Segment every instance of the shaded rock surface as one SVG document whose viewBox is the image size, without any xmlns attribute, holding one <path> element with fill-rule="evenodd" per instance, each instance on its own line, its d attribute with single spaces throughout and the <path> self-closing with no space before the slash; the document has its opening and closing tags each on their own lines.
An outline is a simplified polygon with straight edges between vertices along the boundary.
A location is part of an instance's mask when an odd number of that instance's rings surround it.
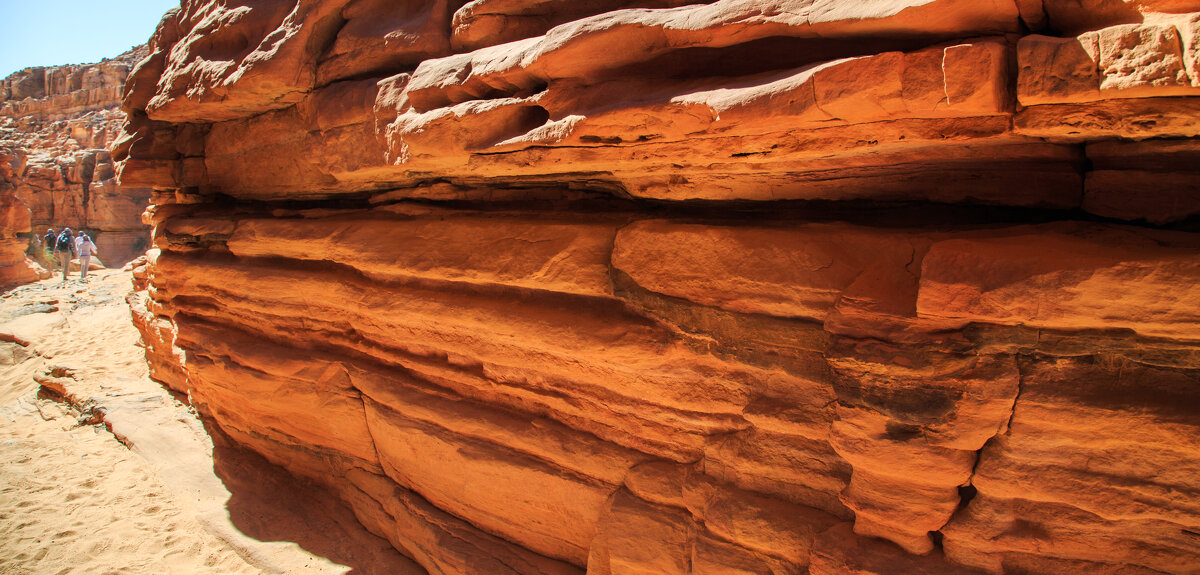
<svg viewBox="0 0 1200 575">
<path fill-rule="evenodd" d="M 0 148 L 0 285 L 11 286 L 29 282 L 38 279 L 39 273 L 35 264 L 26 258 L 25 253 L 28 240 L 17 235 L 30 229 L 30 211 L 17 195 L 19 181 L 16 168 L 23 163 L 23 156 L 11 150 Z"/>
<path fill-rule="evenodd" d="M 432 573 L 1192 573 L 1197 566 L 1200 393 L 1200 236 L 1196 232 L 1196 31 L 1200 2 L 958 0 L 707 2 L 440 0 L 389 5 L 371 0 L 277 1 L 249 5 L 187 1 L 164 18 L 124 88 L 125 129 L 112 151 L 122 186 L 151 186 L 154 249 L 135 275 L 142 289 L 130 300 L 155 378 L 183 393 L 232 439 L 335 491 L 365 525 Z"/>
</svg>

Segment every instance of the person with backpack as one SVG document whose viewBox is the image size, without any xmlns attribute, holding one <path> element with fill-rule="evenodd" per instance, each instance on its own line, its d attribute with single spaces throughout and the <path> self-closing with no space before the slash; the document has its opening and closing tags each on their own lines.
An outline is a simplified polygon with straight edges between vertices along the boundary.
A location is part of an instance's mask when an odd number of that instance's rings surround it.
<svg viewBox="0 0 1200 575">
<path fill-rule="evenodd" d="M 55 256 L 61 261 L 63 276 L 63 284 L 68 280 L 69 266 L 74 249 L 72 233 L 70 228 L 64 228 L 55 241 Z"/>
<path fill-rule="evenodd" d="M 75 241 L 76 251 L 80 259 L 81 265 L 81 272 L 80 279 L 85 282 L 92 254 L 98 254 L 97 248 L 88 235 L 81 232 Z"/>
<path fill-rule="evenodd" d="M 57 262 L 54 258 L 54 252 L 57 234 L 53 229 L 47 229 L 46 233 L 41 240 L 44 258 L 52 270 L 56 267 Z"/>
</svg>

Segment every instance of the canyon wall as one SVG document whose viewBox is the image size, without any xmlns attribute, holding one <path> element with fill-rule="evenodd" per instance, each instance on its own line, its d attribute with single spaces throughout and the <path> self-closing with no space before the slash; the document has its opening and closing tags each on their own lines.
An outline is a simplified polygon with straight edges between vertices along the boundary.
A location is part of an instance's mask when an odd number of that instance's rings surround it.
<svg viewBox="0 0 1200 575">
<path fill-rule="evenodd" d="M 347 0 L 235 2 L 187 0 L 164 18 L 124 89 L 127 126 L 112 151 L 123 186 L 152 188 L 153 246 L 130 301 L 155 378 L 183 393 L 226 434 L 293 472 L 331 487 L 368 527 L 433 573 L 745 574 L 1196 573 L 1200 565 L 1200 167 L 1200 0 L 781 0 L 692 2 L 668 0 Z"/>
<path fill-rule="evenodd" d="M 47 228 L 85 230 L 94 238 L 101 261 L 120 266 L 146 251 L 149 241 L 148 227 L 140 221 L 151 192 L 150 188 L 118 187 L 113 159 L 107 149 L 122 132 L 126 114 L 120 110 L 123 83 L 134 65 L 147 56 L 147 49 L 140 45 L 112 59 L 93 64 L 25 68 L 0 81 L 0 154 L 4 154 L 9 168 L 9 184 L 17 200 L 29 211 L 18 228 L 4 227 L 13 238 L 12 254 L 23 262 L 27 241 L 12 234 L 31 231 L 39 239 Z"/>
<path fill-rule="evenodd" d="M 29 241 L 17 234 L 30 230 L 30 221 L 29 210 L 19 199 L 16 192 L 18 183 L 14 168 L 20 164 L 21 158 L 9 150 L 0 147 L 0 288 L 6 288 L 37 280 L 41 273 L 36 265 L 27 259 L 25 252 Z"/>
</svg>

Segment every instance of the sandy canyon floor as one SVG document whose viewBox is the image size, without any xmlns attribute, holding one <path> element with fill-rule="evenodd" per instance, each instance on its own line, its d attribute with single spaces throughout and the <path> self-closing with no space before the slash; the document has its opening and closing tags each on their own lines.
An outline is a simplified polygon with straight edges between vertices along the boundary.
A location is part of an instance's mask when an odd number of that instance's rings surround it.
<svg viewBox="0 0 1200 575">
<path fill-rule="evenodd" d="M 186 401 L 150 380 L 125 298 L 132 288 L 128 271 L 102 270 L 85 283 L 75 278 L 62 284 L 61 277 L 19 287 L 2 295 L 0 311 L 0 574 L 375 573 L 423 573 L 421 569 L 380 539 L 366 532 L 349 513 L 324 491 L 299 482 L 257 456 L 229 446 L 215 430 L 211 435 Z"/>
</svg>

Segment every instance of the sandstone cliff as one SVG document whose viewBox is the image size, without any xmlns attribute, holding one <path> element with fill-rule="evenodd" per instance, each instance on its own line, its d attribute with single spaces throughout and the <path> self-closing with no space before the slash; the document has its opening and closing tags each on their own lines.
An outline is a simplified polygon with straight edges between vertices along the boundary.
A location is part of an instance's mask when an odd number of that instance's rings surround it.
<svg viewBox="0 0 1200 575">
<path fill-rule="evenodd" d="M 17 186 L 18 180 L 14 172 L 21 164 L 21 157 L 4 148 L 0 148 L 0 287 L 10 287 L 38 279 L 39 273 L 37 266 L 27 259 L 25 255 L 28 240 L 17 235 L 30 229 L 30 212 L 17 196 Z"/>
<path fill-rule="evenodd" d="M 150 195 L 150 188 L 117 187 L 114 161 L 107 150 L 120 132 L 126 116 L 120 109 L 122 88 L 132 66 L 147 55 L 144 45 L 101 63 L 28 68 L 0 81 L 0 153 L 6 154 L 15 196 L 29 212 L 20 228 L 4 228 L 14 233 L 31 231 L 39 237 L 49 228 L 87 229 L 96 241 L 103 260 L 111 264 L 123 264 L 147 249 L 148 234 L 140 219 Z M 25 249 L 25 239 L 13 244 L 16 254 Z"/>
<path fill-rule="evenodd" d="M 569 1 L 565 0 L 269 1 L 250 5 L 186 0 L 164 18 L 124 89 L 128 124 L 112 150 L 123 185 L 153 187 L 154 250 L 136 275 L 145 290 L 131 301 L 155 378 L 184 393 L 227 434 L 282 466 L 334 488 L 367 526 L 433 573 L 1103 573 L 1195 573 L 1200 565 L 1200 264 L 1197 188 L 1200 0 Z"/>
</svg>

